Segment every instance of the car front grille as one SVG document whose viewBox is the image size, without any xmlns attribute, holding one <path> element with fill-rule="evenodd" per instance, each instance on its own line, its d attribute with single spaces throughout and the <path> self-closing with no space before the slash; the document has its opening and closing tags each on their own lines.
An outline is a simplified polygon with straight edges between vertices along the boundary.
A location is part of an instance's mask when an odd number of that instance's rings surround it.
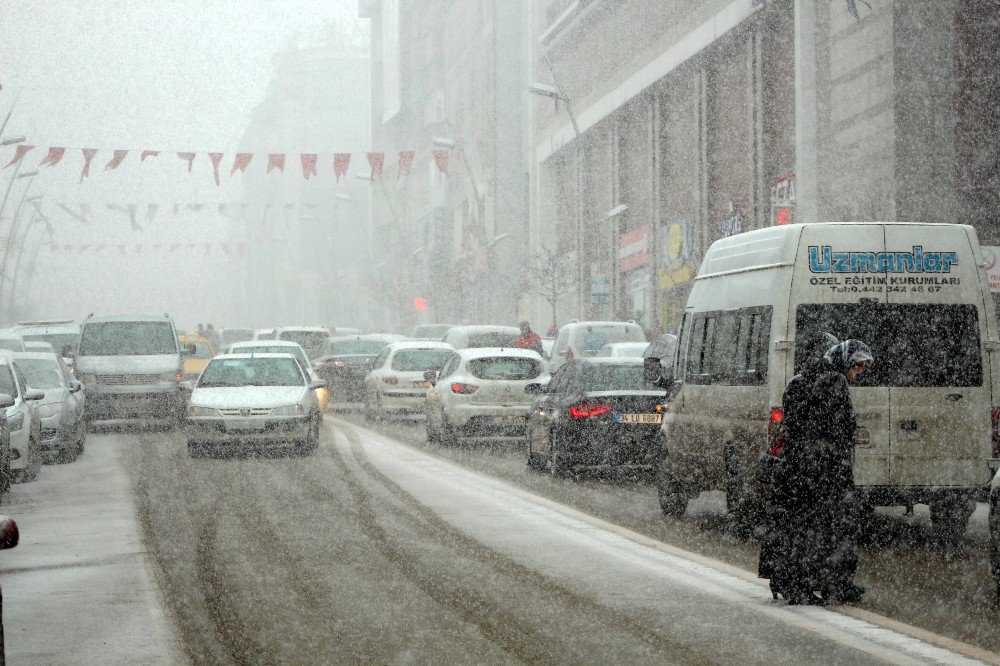
<svg viewBox="0 0 1000 666">
<path fill-rule="evenodd" d="M 271 408 L 252 408 L 250 409 L 218 409 L 220 415 L 228 417 L 239 417 L 262 416 L 268 415 L 274 410 Z"/>
<path fill-rule="evenodd" d="M 58 429 L 54 428 L 42 428 L 40 433 L 43 440 L 48 440 L 55 439 L 58 434 Z"/>
<path fill-rule="evenodd" d="M 158 375 L 154 374 L 102 374 L 96 375 L 97 383 L 105 385 L 146 385 L 158 383 Z"/>
</svg>

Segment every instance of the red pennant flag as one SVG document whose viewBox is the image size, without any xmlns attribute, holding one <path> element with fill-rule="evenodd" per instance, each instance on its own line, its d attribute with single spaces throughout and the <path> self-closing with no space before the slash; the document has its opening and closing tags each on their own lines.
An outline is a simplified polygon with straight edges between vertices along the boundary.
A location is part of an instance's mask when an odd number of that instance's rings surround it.
<svg viewBox="0 0 1000 666">
<path fill-rule="evenodd" d="M 106 247 L 106 245 L 104 244 L 100 244 L 95 247 L 94 253 L 98 254 L 103 251 Z"/>
<path fill-rule="evenodd" d="M 60 248 L 61 247 L 57 244 L 49 244 L 50 252 L 58 252 Z"/>
<path fill-rule="evenodd" d="M 219 247 L 224 254 L 228 256 L 229 255 L 229 251 L 228 244 L 226 243 L 220 243 Z"/>
<path fill-rule="evenodd" d="M 70 252 L 76 247 L 72 244 L 67 244 L 63 246 L 63 251 L 66 252 Z"/>
<path fill-rule="evenodd" d="M 301 154 L 301 160 L 304 178 L 308 180 L 310 175 L 317 175 L 317 154 Z"/>
<path fill-rule="evenodd" d="M 246 248 L 246 242 L 238 242 L 236 245 L 237 249 L 237 253 L 240 257 L 244 256 Z"/>
<path fill-rule="evenodd" d="M 408 175 L 410 174 L 412 162 L 414 158 L 415 152 L 413 151 L 400 151 L 398 162 L 398 166 L 397 179 L 404 174 Z"/>
<path fill-rule="evenodd" d="M 138 254 L 142 253 L 143 248 L 143 244 L 136 244 L 135 247 L 135 253 Z"/>
<path fill-rule="evenodd" d="M 36 146 L 28 145 L 21 144 L 17 146 L 15 155 L 12 159 L 4 168 L 5 169 L 20 162 L 27 152 L 34 148 Z"/>
<path fill-rule="evenodd" d="M 181 245 L 180 243 L 174 243 L 170 245 L 169 252 L 173 253 L 179 249 L 180 249 Z"/>
<path fill-rule="evenodd" d="M 268 160 L 267 173 L 270 173 L 274 168 L 282 172 L 282 174 L 285 164 L 285 154 L 269 154 Z"/>
<path fill-rule="evenodd" d="M 334 153 L 334 170 L 337 182 L 339 182 L 341 176 L 346 176 L 349 166 L 351 157 L 351 153 Z"/>
<path fill-rule="evenodd" d="M 38 165 L 40 167 L 46 165 L 55 166 L 61 161 L 66 151 L 66 147 L 50 147 L 47 154 Z"/>
<path fill-rule="evenodd" d="M 213 165 L 214 174 L 214 178 L 217 186 L 220 186 L 219 167 L 220 163 L 224 153 L 209 153 L 210 159 Z"/>
<path fill-rule="evenodd" d="M 196 156 L 196 152 L 178 152 L 177 155 L 179 158 L 188 162 L 188 172 L 191 173 L 192 171 L 193 161 Z"/>
<path fill-rule="evenodd" d="M 194 250 L 195 246 L 195 244 L 194 243 L 190 243 L 186 246 L 188 250 Z"/>
<path fill-rule="evenodd" d="M 140 160 L 141 164 L 147 157 L 156 156 L 160 155 L 160 151 L 156 150 L 143 150 L 140 156 Z"/>
<path fill-rule="evenodd" d="M 129 150 L 115 150 L 112 158 L 106 165 L 104 171 L 116 169 L 122 162 L 125 158 Z"/>
<path fill-rule="evenodd" d="M 384 152 L 367 152 L 367 158 L 372 174 L 372 179 L 381 178 L 383 172 L 384 162 Z"/>
<path fill-rule="evenodd" d="M 86 250 L 90 248 L 90 244 L 82 244 L 77 246 L 78 253 L 82 253 L 86 251 Z"/>
<path fill-rule="evenodd" d="M 121 254 L 126 254 L 126 247 L 124 244 L 120 244 L 117 246 Z"/>
<path fill-rule="evenodd" d="M 205 251 L 205 255 L 206 255 L 210 254 L 212 248 L 212 244 L 210 243 L 203 243 L 203 244 Z"/>
<path fill-rule="evenodd" d="M 433 150 L 434 160 L 436 165 L 440 172 L 446 175 L 448 174 L 448 165 L 450 154 L 448 150 L 444 149 Z"/>
<path fill-rule="evenodd" d="M 238 170 L 242 173 L 244 173 L 253 156 L 253 153 L 238 153 L 235 158 L 232 170 L 231 171 L 231 175 Z"/>
<path fill-rule="evenodd" d="M 82 150 L 85 161 L 81 174 L 80 181 L 81 184 L 85 177 L 89 177 L 89 171 L 91 162 L 98 151 L 97 149 L 82 149 Z"/>
</svg>

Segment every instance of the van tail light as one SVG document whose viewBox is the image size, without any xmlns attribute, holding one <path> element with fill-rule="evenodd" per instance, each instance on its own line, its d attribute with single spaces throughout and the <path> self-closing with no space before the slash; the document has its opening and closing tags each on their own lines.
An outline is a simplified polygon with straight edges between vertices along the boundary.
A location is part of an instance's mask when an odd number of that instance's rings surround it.
<svg viewBox="0 0 1000 666">
<path fill-rule="evenodd" d="M 571 406 L 569 410 L 569 414 L 571 418 L 578 419 L 592 418 L 606 414 L 612 411 L 612 405 L 607 403 L 581 403 L 576 405 Z"/>
<path fill-rule="evenodd" d="M 1000 407 L 994 407 L 991 414 L 992 420 L 991 434 L 992 446 L 992 458 L 1000 458 Z"/>
<path fill-rule="evenodd" d="M 475 385 L 468 384 L 457 382 L 451 383 L 451 389 L 454 394 L 467 395 L 475 393 L 479 387 Z"/>
<path fill-rule="evenodd" d="M 398 385 L 398 378 L 394 376 L 385 376 L 381 379 L 385 384 L 392 385 Z"/>
<path fill-rule="evenodd" d="M 784 419 L 784 413 L 782 407 L 772 407 L 770 413 L 768 424 L 768 443 L 769 445 L 768 454 L 774 456 L 781 455 L 786 444 L 786 438 L 784 430 L 780 427 Z"/>
</svg>

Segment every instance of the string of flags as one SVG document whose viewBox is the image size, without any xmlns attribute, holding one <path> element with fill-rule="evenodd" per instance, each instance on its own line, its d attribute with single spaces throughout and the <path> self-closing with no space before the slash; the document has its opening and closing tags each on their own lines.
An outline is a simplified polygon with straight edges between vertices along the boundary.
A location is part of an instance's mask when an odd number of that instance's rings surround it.
<svg viewBox="0 0 1000 666">
<path fill-rule="evenodd" d="M 92 163 L 100 152 L 110 153 L 110 157 L 104 166 L 102 172 L 113 171 L 120 167 L 131 153 L 139 153 L 138 159 L 140 164 L 145 163 L 147 159 L 160 157 L 162 153 L 175 152 L 177 158 L 186 163 L 187 173 L 192 173 L 194 161 L 201 155 L 206 155 L 211 163 L 215 185 L 220 186 L 225 156 L 222 152 L 142 150 L 121 149 L 107 150 L 92 148 L 50 147 L 36 166 L 50 168 L 60 165 L 69 151 L 81 150 L 83 163 L 79 179 L 81 183 L 90 176 Z M 346 176 L 351 166 L 353 153 L 339 152 L 332 154 L 332 161 L 321 160 L 321 153 L 298 153 L 303 179 L 319 176 L 324 164 L 329 164 L 337 181 Z M 386 152 L 364 152 L 372 180 L 382 179 L 385 166 Z M 284 174 L 289 154 L 294 161 L 294 153 L 266 153 L 266 174 L 276 171 Z M 236 172 L 245 173 L 258 154 L 251 152 L 238 152 L 233 156 L 229 176 L 233 176 Z M 397 179 L 410 174 L 415 154 L 412 150 L 399 151 L 396 159 Z M 19 143 L 12 158 L 2 169 L 6 169 L 19 164 L 37 146 Z M 443 174 L 448 174 L 450 149 L 434 149 L 433 154 L 434 163 Z"/>
<path fill-rule="evenodd" d="M 205 242 L 142 243 L 129 244 L 125 243 L 48 243 L 47 248 L 50 253 L 71 254 L 82 254 L 86 253 L 107 256 L 116 252 L 120 255 L 133 255 L 157 253 L 167 255 L 182 252 L 203 252 L 204 256 L 216 251 L 220 251 L 231 258 L 244 258 L 249 243 L 244 241 L 230 243 L 224 242 L 215 243 Z"/>
<path fill-rule="evenodd" d="M 320 204 L 312 203 L 261 203 L 253 204 L 241 202 L 206 203 L 202 202 L 180 203 L 108 203 L 96 206 L 91 203 L 76 203 L 54 202 L 55 206 L 76 222 L 87 225 L 92 224 L 103 209 L 123 214 L 128 218 L 131 228 L 135 231 L 143 231 L 140 221 L 147 225 L 155 220 L 161 213 L 177 216 L 183 213 L 200 213 L 215 210 L 220 216 L 232 219 L 249 219 L 251 213 L 257 220 L 257 214 L 261 215 L 261 221 L 266 222 L 271 210 L 281 210 L 286 223 L 290 222 L 289 217 L 297 207 L 302 215 L 306 215 L 318 208 Z M 39 218 L 52 230 L 51 221 L 42 211 L 43 202 L 39 200 L 29 200 Z"/>
</svg>

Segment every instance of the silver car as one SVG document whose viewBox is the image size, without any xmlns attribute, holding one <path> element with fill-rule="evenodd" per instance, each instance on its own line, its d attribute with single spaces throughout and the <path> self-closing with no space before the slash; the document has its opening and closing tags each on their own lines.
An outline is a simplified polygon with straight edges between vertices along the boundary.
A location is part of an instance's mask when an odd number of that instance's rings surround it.
<svg viewBox="0 0 1000 666">
<path fill-rule="evenodd" d="M 36 403 L 40 422 L 40 444 L 44 462 L 71 462 L 77 459 L 84 449 L 87 429 L 83 417 L 84 394 L 81 383 L 72 378 L 68 369 L 59 356 L 51 352 L 24 352 L 11 354 L 15 364 L 21 371 L 29 388 L 44 391 L 44 397 Z"/>
<path fill-rule="evenodd" d="M 291 448 L 301 454 L 308 454 L 317 447 L 322 417 L 314 389 L 322 387 L 322 382 L 311 381 L 299 363 L 291 354 L 229 354 L 217 356 L 206 366 L 192 392 L 187 410 L 186 431 L 189 454 L 196 457 L 206 450 L 219 452 L 244 448 Z"/>
</svg>

